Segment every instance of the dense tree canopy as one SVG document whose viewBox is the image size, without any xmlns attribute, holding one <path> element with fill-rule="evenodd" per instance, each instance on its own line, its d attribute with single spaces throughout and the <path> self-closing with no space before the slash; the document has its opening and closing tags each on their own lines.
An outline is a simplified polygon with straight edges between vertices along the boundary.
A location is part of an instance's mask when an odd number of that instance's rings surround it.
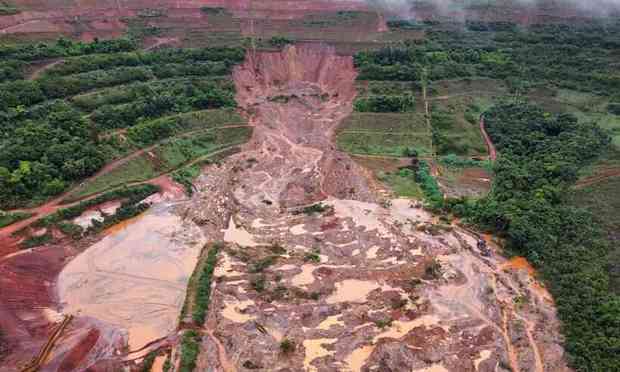
<svg viewBox="0 0 620 372">
<path fill-rule="evenodd" d="M 86 43 L 60 39 L 55 42 L 0 46 L 0 128 L 0 208 L 11 208 L 27 204 L 36 204 L 93 174 L 114 156 L 110 151 L 110 146 L 117 146 L 119 152 L 131 145 L 115 143 L 107 139 L 100 141 L 99 134 L 107 130 L 130 127 L 142 122 L 139 129 L 131 132 L 132 146 L 137 147 L 163 138 L 172 131 L 161 123 L 175 124 L 167 120 L 151 125 L 149 120 L 176 113 L 235 106 L 234 85 L 224 78 L 231 72 L 233 66 L 244 59 L 245 51 L 241 48 L 164 49 L 151 51 L 137 51 L 135 40 L 123 39 Z M 51 63 L 56 57 L 63 61 L 46 69 L 34 80 L 25 80 L 25 68 L 34 63 Z M 100 89 L 108 90 L 99 96 Z"/>
<path fill-rule="evenodd" d="M 495 166 L 495 177 L 491 193 L 485 199 L 466 205 L 457 205 L 454 209 L 467 216 L 470 220 L 506 236 L 511 251 L 526 256 L 540 268 L 555 298 L 566 338 L 566 346 L 573 365 L 581 371 L 614 371 L 620 369 L 617 353 L 620 347 L 620 299 L 610 291 L 608 274 L 606 270 L 608 246 L 601 226 L 597 224 L 589 212 L 570 206 L 566 201 L 567 192 L 577 179 L 577 171 L 603 151 L 610 141 L 608 135 L 594 124 L 580 123 L 571 115 L 552 115 L 535 106 L 513 103 L 497 106 L 485 114 L 487 129 L 501 155 Z"/>
</svg>

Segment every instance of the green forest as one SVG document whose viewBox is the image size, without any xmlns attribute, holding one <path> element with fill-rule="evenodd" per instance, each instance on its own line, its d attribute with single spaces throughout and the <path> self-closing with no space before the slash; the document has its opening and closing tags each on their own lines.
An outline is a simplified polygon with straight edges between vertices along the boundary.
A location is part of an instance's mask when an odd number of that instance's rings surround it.
<svg viewBox="0 0 620 372">
<path fill-rule="evenodd" d="M 138 51 L 135 40 L 123 39 L 86 43 L 60 39 L 54 42 L 0 46 L 0 119 L 0 209 L 8 209 L 28 205 L 35 205 L 62 192 L 95 173 L 116 156 L 127 152 L 128 145 L 138 149 L 178 132 L 178 120 L 152 121 L 160 117 L 193 111 L 236 107 L 233 83 L 225 77 L 230 74 L 233 66 L 243 60 L 245 52 L 242 48 L 165 49 L 150 51 Z M 47 69 L 34 79 L 27 78 L 29 67 L 39 59 L 61 58 L 61 62 Z M 128 136 L 130 143 L 121 143 L 109 135 L 110 131 L 129 128 Z"/>
<path fill-rule="evenodd" d="M 620 297 L 612 293 L 607 269 L 610 249 L 604 229 L 588 210 L 574 207 L 567 199 L 571 186 L 576 182 L 579 169 L 593 160 L 605 150 L 610 141 L 609 136 L 594 124 L 580 123 L 571 115 L 550 115 L 536 106 L 514 103 L 495 107 L 485 114 L 489 133 L 501 154 L 494 168 L 495 177 L 490 195 L 476 202 L 453 206 L 458 212 L 480 226 L 506 237 L 509 251 L 525 256 L 541 269 L 544 278 L 554 296 L 566 339 L 566 347 L 574 366 L 583 371 L 612 371 L 620 368 L 616 354 L 620 347 Z"/>
</svg>

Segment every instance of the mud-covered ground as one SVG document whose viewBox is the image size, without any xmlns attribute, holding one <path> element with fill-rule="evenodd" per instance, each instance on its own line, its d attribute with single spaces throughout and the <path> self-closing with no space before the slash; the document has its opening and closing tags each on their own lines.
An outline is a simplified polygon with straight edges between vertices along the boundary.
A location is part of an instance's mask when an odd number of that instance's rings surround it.
<svg viewBox="0 0 620 372">
<path fill-rule="evenodd" d="M 329 47 L 295 46 L 278 53 L 250 54 L 246 63 L 235 72 L 239 104 L 249 112 L 256 129 L 253 138 L 244 151 L 204 174 L 186 215 L 207 231 L 206 235 L 229 242 L 219 259 L 199 365 L 199 370 L 303 370 L 336 371 L 342 370 L 423 371 L 557 371 L 566 370 L 552 300 L 521 264 L 508 263 L 495 253 L 488 259 L 479 254 L 473 234 L 456 226 L 442 224 L 413 201 L 384 199 L 370 186 L 368 175 L 346 155 L 335 151 L 331 140 L 336 125 L 351 111 L 355 74 L 350 57 L 337 56 Z M 303 208 L 321 202 L 316 213 L 304 213 Z M 282 341 L 295 347 L 282 349 Z"/>
<path fill-rule="evenodd" d="M 533 278 L 533 272 L 524 260 L 507 261 L 494 251 L 491 257 L 481 257 L 474 234 L 430 215 L 415 201 L 391 198 L 370 173 L 332 145 L 336 127 L 351 112 L 356 74 L 351 57 L 339 56 L 331 46 L 304 44 L 286 47 L 282 52 L 248 52 L 246 62 L 234 71 L 238 103 L 256 130 L 240 153 L 206 168 L 198 179 L 193 197 L 189 201 L 176 194 L 156 199 L 150 212 L 88 241 L 14 253 L 0 259 L 2 302 L 0 306 L 0 326 L 5 330 L 11 354 L 0 362 L 0 370 L 15 371 L 39 351 L 63 313 L 77 315 L 52 350 L 43 371 L 116 371 L 160 346 L 173 345 L 173 363 L 179 363 L 177 323 L 190 273 L 205 242 L 226 241 L 218 258 L 207 321 L 197 328 L 202 335 L 197 371 L 269 370 L 274 371 L 567 371 L 552 299 Z"/>
</svg>

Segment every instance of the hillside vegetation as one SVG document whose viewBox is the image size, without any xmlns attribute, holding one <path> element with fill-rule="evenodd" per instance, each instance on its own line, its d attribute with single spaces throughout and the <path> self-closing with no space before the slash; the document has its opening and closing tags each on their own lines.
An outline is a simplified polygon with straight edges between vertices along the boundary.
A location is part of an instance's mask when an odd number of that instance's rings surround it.
<svg viewBox="0 0 620 372">
<path fill-rule="evenodd" d="M 244 120 L 235 113 L 234 86 L 228 77 L 234 65 L 244 60 L 245 50 L 238 48 L 165 49 L 140 52 L 134 39 L 123 39 L 85 43 L 60 39 L 56 42 L 29 44 L 1 45 L 0 51 L 3 61 L 0 68 L 0 121 L 2 129 L 0 140 L 0 207 L 5 209 L 38 204 L 93 175 L 109 162 L 166 139 L 192 131 L 205 130 L 229 124 L 244 124 Z M 163 166 L 155 165 L 154 176 L 196 157 L 205 155 L 207 149 L 185 154 L 183 159 L 170 160 L 167 154 L 172 150 L 173 142 L 161 150 L 163 160 L 149 159 L 144 161 L 168 164 Z M 247 132 L 242 137 L 226 134 L 208 137 L 213 142 L 212 150 L 243 142 Z M 179 115 L 184 113 L 201 113 L 190 117 Z M 115 181 L 120 184 L 129 181 L 121 178 Z M 152 165 L 144 164 L 139 168 L 148 169 Z"/>
</svg>

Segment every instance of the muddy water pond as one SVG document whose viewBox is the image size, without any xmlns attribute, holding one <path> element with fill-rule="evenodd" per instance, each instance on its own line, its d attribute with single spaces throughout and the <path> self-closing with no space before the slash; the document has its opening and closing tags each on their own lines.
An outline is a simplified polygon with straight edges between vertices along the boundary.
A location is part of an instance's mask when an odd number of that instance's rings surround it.
<svg viewBox="0 0 620 372">
<path fill-rule="evenodd" d="M 59 275 L 57 286 L 64 313 L 93 317 L 126 330 L 129 350 L 137 350 L 152 341 L 165 336 L 174 330 L 184 300 L 187 283 L 206 239 L 198 227 L 191 222 L 183 220 L 172 212 L 172 205 L 163 203 L 154 206 L 144 214 L 119 228 L 110 230 L 105 237 L 72 260 Z"/>
</svg>

